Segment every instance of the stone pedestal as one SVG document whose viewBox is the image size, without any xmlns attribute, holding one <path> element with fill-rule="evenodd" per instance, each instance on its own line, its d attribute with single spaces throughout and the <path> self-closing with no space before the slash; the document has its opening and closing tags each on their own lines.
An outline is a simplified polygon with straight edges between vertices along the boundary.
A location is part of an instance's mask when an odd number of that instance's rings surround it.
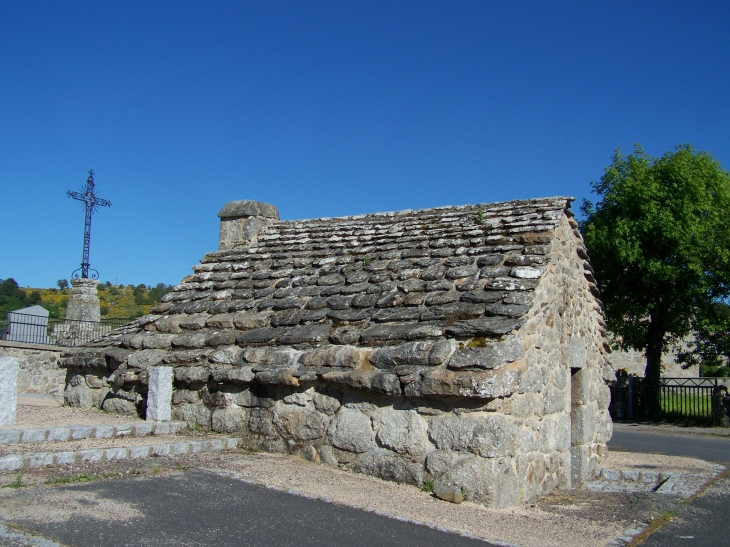
<svg viewBox="0 0 730 547">
<path fill-rule="evenodd" d="M 17 359 L 10 357 L 0 357 L 0 425 L 7 425 L 15 423 L 16 414 L 18 363 Z"/>
<path fill-rule="evenodd" d="M 98 322 L 100 321 L 100 304 L 97 292 L 97 280 L 79 278 L 71 280 L 71 296 L 68 305 L 66 315 L 67 320 Z"/>
<path fill-rule="evenodd" d="M 172 367 L 150 367 L 149 372 L 148 395 L 147 404 L 146 421 L 169 421 L 171 417 L 172 383 Z"/>
</svg>

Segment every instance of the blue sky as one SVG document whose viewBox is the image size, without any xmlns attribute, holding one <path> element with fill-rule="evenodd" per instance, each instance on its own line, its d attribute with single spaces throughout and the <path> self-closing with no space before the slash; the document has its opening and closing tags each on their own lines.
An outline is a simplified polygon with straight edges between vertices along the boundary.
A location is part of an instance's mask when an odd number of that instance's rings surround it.
<svg viewBox="0 0 730 547">
<path fill-rule="evenodd" d="M 130 284 L 177 283 L 205 253 L 217 249 L 218 211 L 228 200 L 251 199 L 276 204 L 283 219 L 309 218 L 558 195 L 590 197 L 590 181 L 599 179 L 615 148 L 628 152 L 639 141 L 649 154 L 659 155 L 684 142 L 709 152 L 730 169 L 730 51 L 728 2 L 306 2 L 0 1 L 0 278 L 14 277 L 22 286 L 50 287 L 80 266 L 84 212 L 65 192 L 82 188 L 89 169 L 94 168 L 98 194 L 114 204 L 94 215 L 90 261 L 102 280 Z"/>
</svg>

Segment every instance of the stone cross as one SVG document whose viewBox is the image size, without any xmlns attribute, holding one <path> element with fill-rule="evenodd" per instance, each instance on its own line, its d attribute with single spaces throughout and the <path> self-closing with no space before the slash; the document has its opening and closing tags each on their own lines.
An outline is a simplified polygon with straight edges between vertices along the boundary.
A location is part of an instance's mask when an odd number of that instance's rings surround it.
<svg viewBox="0 0 730 547">
<path fill-rule="evenodd" d="M 92 214 L 98 206 L 105 207 L 111 207 L 111 202 L 96 196 L 93 176 L 94 172 L 90 170 L 89 175 L 86 181 L 86 188 L 80 192 L 68 191 L 67 195 L 72 198 L 83 202 L 85 210 L 85 222 L 84 237 L 83 256 L 80 269 L 73 272 L 72 277 L 80 277 L 86 280 L 89 276 L 90 265 L 89 262 L 89 252 Z M 98 271 L 91 269 L 92 273 L 92 279 L 98 279 Z"/>
</svg>

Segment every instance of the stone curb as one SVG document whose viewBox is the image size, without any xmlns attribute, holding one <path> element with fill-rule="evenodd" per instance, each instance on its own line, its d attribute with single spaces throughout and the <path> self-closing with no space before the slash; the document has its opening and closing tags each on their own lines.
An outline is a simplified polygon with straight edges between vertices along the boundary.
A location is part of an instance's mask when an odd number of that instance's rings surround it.
<svg viewBox="0 0 730 547">
<path fill-rule="evenodd" d="M 209 452 L 215 452 L 237 448 L 240 439 L 232 437 L 197 441 L 187 441 L 140 446 L 126 447 L 117 447 L 102 449 L 91 449 L 62 452 L 47 452 L 22 455 L 12 455 L 0 457 L 0 472 L 10 472 L 22 469 L 30 469 L 91 461 L 104 461 L 138 459 L 167 456 L 181 456 Z"/>
<path fill-rule="evenodd" d="M 705 473 L 669 472 L 646 471 L 635 469 L 616 469 L 596 467 L 594 477 L 587 485 L 587 489 L 598 491 L 619 489 L 629 491 L 653 492 L 659 494 L 670 495 L 687 498 L 695 494 L 709 481 L 725 470 L 725 466 L 715 465 L 713 469 L 709 470 Z"/>
<path fill-rule="evenodd" d="M 178 433 L 188 427 L 186 423 L 181 421 L 173 421 L 169 422 L 155 422 L 135 424 L 102 425 L 88 426 L 65 426 L 49 428 L 9 429 L 0 429 L 0 444 L 28 443 L 49 441 L 54 442 L 63 442 L 94 438 L 98 439 L 111 438 L 138 437 L 156 435 L 166 435 Z"/>
</svg>

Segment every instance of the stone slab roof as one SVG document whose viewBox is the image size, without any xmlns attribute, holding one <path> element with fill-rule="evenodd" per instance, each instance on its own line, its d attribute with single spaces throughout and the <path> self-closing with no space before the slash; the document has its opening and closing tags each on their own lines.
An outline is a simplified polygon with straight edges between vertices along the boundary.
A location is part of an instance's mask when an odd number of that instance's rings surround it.
<svg viewBox="0 0 730 547">
<path fill-rule="evenodd" d="M 87 353 L 66 360 L 68 366 L 118 360 L 131 367 L 145 368 L 151 364 L 248 366 L 260 383 L 296 383 L 323 377 L 337 382 L 337 373 L 351 378 L 356 370 L 365 387 L 393 394 L 402 392 L 398 379 L 376 377 L 399 366 L 440 366 L 454 395 L 480 391 L 467 376 L 457 376 L 461 370 L 490 369 L 519 358 L 521 350 L 509 336 L 521 327 L 530 309 L 535 291 L 550 259 L 550 246 L 558 223 L 567 215 L 573 228 L 577 228 L 569 210 L 571 197 L 548 198 L 297 221 L 271 221 L 252 241 L 207 254 L 151 314 L 89 346 Z M 477 339 L 483 354 L 478 363 L 453 350 L 458 342 Z M 95 348 L 108 348 L 103 358 Z M 394 385 L 372 386 L 377 380 Z M 460 381 L 473 386 L 462 389 Z"/>
</svg>

